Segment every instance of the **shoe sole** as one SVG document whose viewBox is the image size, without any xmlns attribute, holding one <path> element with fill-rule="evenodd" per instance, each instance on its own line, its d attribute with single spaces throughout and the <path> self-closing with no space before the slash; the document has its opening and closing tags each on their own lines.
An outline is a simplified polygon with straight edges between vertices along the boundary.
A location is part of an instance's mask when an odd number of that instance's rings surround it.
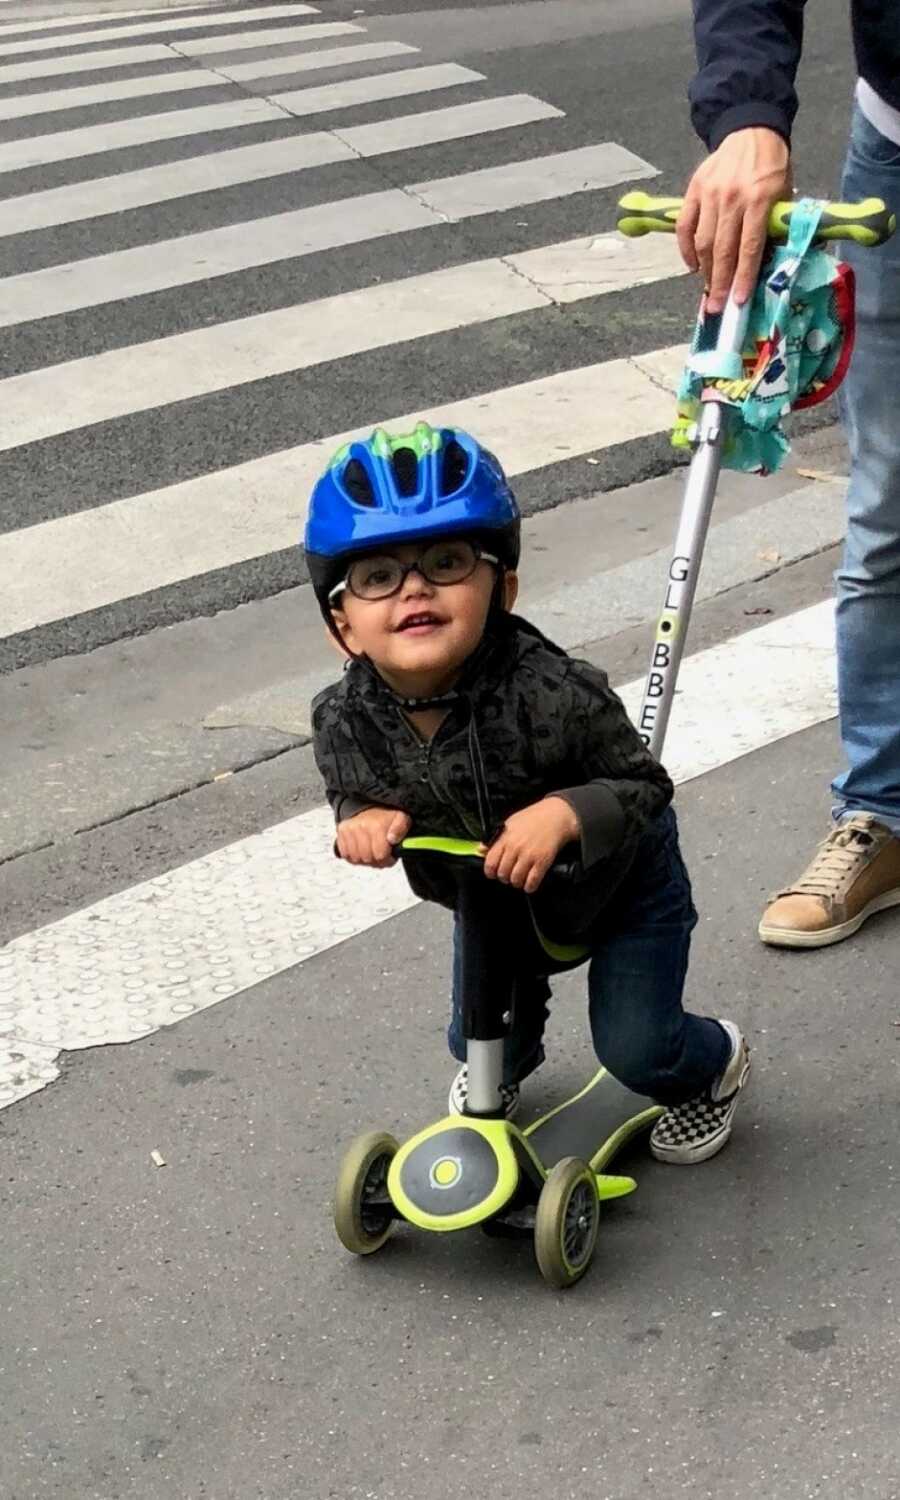
<svg viewBox="0 0 900 1500">
<path fill-rule="evenodd" d="M 734 1092 L 735 1105 L 728 1119 L 716 1135 L 699 1147 L 695 1148 L 655 1146 L 651 1134 L 650 1145 L 651 1155 L 657 1160 L 665 1164 L 676 1165 L 692 1165 L 702 1163 L 719 1153 L 728 1142 L 731 1136 L 738 1097 L 748 1084 L 751 1068 L 751 1056 L 749 1048 L 746 1053 L 745 1064 Z"/>
<path fill-rule="evenodd" d="M 808 932 L 801 929 L 786 929 L 767 926 L 764 920 L 760 922 L 757 934 L 766 945 L 793 948 L 819 948 L 840 942 L 854 934 L 870 916 L 900 904 L 900 888 L 872 899 L 856 916 L 843 923 L 822 930 Z"/>
</svg>

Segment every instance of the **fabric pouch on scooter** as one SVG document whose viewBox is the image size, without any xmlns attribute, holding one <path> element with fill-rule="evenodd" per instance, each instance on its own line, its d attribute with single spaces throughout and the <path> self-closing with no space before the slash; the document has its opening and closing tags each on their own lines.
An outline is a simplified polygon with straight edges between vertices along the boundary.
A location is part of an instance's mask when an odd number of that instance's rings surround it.
<svg viewBox="0 0 900 1500">
<path fill-rule="evenodd" d="M 678 416 L 671 440 L 676 447 L 690 447 L 703 402 L 714 401 L 723 405 L 726 425 L 723 448 L 723 466 L 747 472 L 770 473 L 779 468 L 791 449 L 782 425 L 789 412 L 816 405 L 837 391 L 849 364 L 854 338 L 854 286 L 852 269 L 814 245 L 823 203 L 805 198 L 793 206 L 789 221 L 789 236 L 786 245 L 774 248 L 764 267 L 751 302 L 743 355 L 715 353 L 720 318 L 701 312 L 678 392 Z"/>
</svg>

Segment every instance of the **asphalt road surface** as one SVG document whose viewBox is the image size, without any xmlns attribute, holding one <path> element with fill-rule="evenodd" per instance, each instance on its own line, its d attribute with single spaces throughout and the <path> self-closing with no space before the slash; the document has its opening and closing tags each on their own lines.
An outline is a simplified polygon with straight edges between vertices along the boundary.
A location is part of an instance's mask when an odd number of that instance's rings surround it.
<svg viewBox="0 0 900 1500">
<path fill-rule="evenodd" d="M 308 741 L 309 694 L 334 673 L 297 547 L 311 478 L 345 433 L 435 414 L 471 425 L 507 462 L 526 512 L 523 608 L 567 646 L 604 665 L 634 703 L 658 605 L 683 482 L 666 436 L 697 293 L 667 241 L 619 242 L 614 203 L 627 187 L 677 193 L 700 155 L 684 104 L 693 53 L 687 0 L 280 4 L 105 13 L 11 0 L 0 5 L 0 997 L 0 1495 L 6 1500 L 454 1500 L 468 1493 L 629 1500 L 671 1496 L 898 1499 L 897 919 L 884 914 L 840 948 L 802 955 L 762 949 L 754 933 L 765 896 L 797 872 L 827 828 L 828 782 L 838 764 L 829 598 L 842 532 L 846 453 L 829 411 L 801 428 L 787 468 L 771 479 L 723 478 L 667 752 L 700 918 L 688 991 L 695 1007 L 740 1021 L 754 1049 L 754 1077 L 728 1150 L 708 1166 L 676 1171 L 629 1152 L 639 1192 L 606 1210 L 592 1273 L 563 1297 L 542 1285 L 528 1244 L 399 1232 L 379 1256 L 355 1262 L 335 1242 L 328 1206 L 342 1143 L 372 1125 L 407 1134 L 441 1113 L 452 1068 L 445 1051 L 450 941 L 444 913 L 412 904 L 399 872 L 368 877 L 337 867 Z M 795 151 L 799 187 L 835 193 L 853 87 L 846 7 L 822 0 L 810 10 Z M 525 1094 L 528 1114 L 559 1101 L 591 1068 L 581 976 L 557 983 L 546 1062 Z"/>
</svg>

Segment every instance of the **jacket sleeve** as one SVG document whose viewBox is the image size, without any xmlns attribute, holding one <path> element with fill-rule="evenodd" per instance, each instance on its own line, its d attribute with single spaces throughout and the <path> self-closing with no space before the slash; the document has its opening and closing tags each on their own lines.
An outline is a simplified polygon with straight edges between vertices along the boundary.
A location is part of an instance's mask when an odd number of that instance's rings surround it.
<svg viewBox="0 0 900 1500">
<path fill-rule="evenodd" d="M 603 671 L 583 661 L 571 662 L 564 684 L 559 708 L 567 740 L 567 762 L 579 771 L 579 783 L 554 793 L 566 800 L 575 812 L 580 824 L 582 862 L 585 869 L 619 852 L 629 856 L 644 829 L 665 810 L 673 795 L 673 785 L 667 773 L 647 750 Z"/>
<path fill-rule="evenodd" d="M 695 42 L 699 69 L 689 89 L 693 127 L 712 152 L 733 131 L 754 126 L 766 126 L 780 133 L 788 143 L 798 103 L 794 84 L 802 49 L 804 0 L 693 0 Z"/>
<path fill-rule="evenodd" d="M 346 783 L 346 777 L 342 769 L 342 756 L 337 744 L 336 725 L 340 710 L 333 687 L 318 694 L 312 703 L 313 751 L 317 767 L 325 785 L 326 797 L 338 824 L 374 804 L 355 795 L 354 788 Z"/>
</svg>

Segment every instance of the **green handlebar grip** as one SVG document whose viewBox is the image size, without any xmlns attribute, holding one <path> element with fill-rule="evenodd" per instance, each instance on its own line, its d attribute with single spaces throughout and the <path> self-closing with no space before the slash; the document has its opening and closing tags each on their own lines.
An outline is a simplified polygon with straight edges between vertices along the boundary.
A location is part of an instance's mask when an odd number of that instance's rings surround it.
<svg viewBox="0 0 900 1500">
<path fill-rule="evenodd" d="M 626 237 L 635 238 L 654 232 L 674 233 L 677 219 L 681 211 L 683 200 L 677 197 L 655 198 L 642 191 L 632 191 L 621 198 L 618 203 L 619 215 L 616 228 Z"/>
<path fill-rule="evenodd" d="M 483 858 L 482 846 L 478 842 L 439 836 L 411 836 L 403 840 L 399 846 L 401 851 L 414 852 L 430 852 L 460 857 Z"/>
<path fill-rule="evenodd" d="M 859 245 L 868 247 L 883 244 L 895 233 L 896 217 L 879 198 L 871 198 L 855 204 L 825 203 L 820 221 L 817 239 L 823 241 L 852 240 Z M 628 237 L 638 237 L 651 232 L 674 232 L 683 201 L 679 198 L 654 198 L 640 190 L 624 195 L 619 204 L 618 230 Z M 774 204 L 770 214 L 768 228 L 770 239 L 783 242 L 787 237 L 789 220 L 794 204 L 787 202 Z"/>
</svg>

